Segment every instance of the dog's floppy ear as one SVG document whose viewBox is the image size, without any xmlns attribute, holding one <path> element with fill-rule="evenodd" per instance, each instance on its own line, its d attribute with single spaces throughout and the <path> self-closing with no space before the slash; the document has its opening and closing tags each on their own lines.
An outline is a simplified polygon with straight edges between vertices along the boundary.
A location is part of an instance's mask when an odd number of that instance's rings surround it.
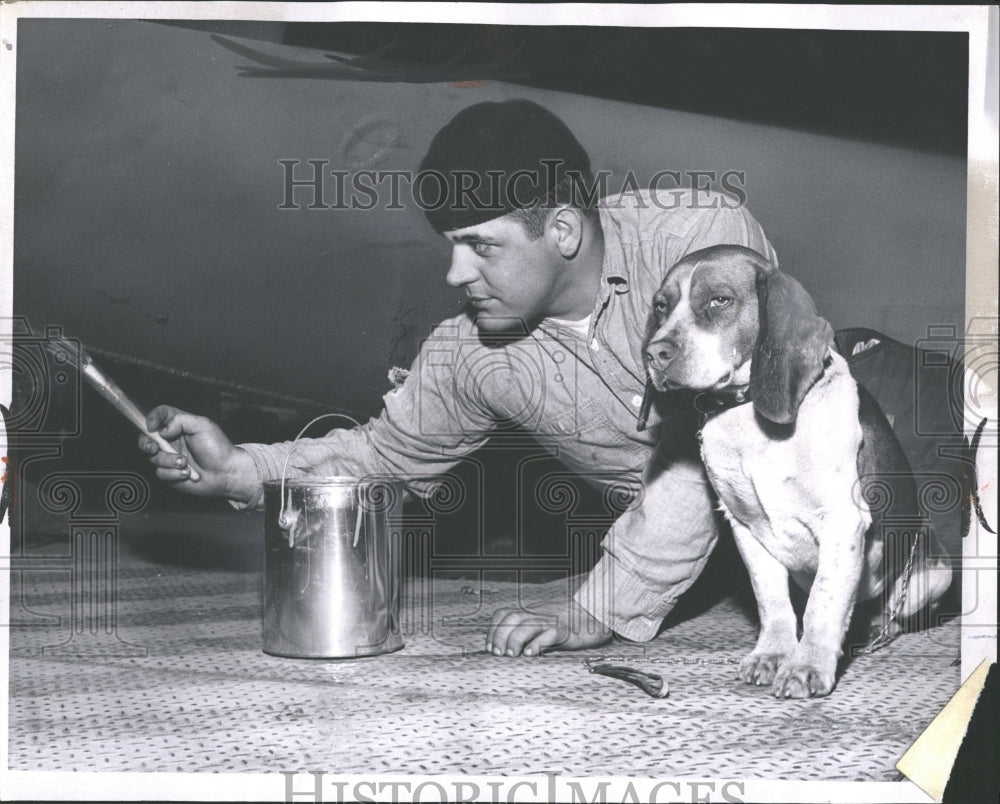
<svg viewBox="0 0 1000 804">
<path fill-rule="evenodd" d="M 833 329 L 826 320 L 818 316 L 812 299 L 796 280 L 773 268 L 769 270 L 758 270 L 756 284 L 759 313 L 759 331 L 751 366 L 750 393 L 758 415 L 778 424 L 794 424 L 800 403 L 822 373 L 828 352 L 833 344 Z"/>
</svg>

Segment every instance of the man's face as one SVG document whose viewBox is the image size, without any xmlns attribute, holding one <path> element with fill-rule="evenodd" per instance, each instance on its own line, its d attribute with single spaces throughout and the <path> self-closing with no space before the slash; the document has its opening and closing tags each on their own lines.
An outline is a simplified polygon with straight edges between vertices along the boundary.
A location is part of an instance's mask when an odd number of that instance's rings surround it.
<svg viewBox="0 0 1000 804">
<path fill-rule="evenodd" d="M 451 286 L 464 288 L 470 300 L 469 310 L 479 330 L 485 332 L 503 332 L 525 327 L 532 329 L 545 317 L 559 314 L 559 297 L 564 279 L 564 263 L 548 232 L 535 240 L 530 240 L 521 221 L 508 215 L 478 225 L 445 232 L 444 236 L 453 244 L 452 261 L 446 279 Z"/>
</svg>

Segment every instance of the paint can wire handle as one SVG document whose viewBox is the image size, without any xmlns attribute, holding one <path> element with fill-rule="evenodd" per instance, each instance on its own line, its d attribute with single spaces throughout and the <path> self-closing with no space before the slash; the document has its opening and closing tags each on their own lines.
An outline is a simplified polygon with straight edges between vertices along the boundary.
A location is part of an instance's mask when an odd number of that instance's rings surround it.
<svg viewBox="0 0 1000 804">
<path fill-rule="evenodd" d="M 346 414 L 336 413 L 327 413 L 313 419 L 303 427 L 295 438 L 287 454 L 283 465 L 281 477 L 280 492 L 281 505 L 278 518 L 278 526 L 283 530 L 288 531 L 289 545 L 293 545 L 292 531 L 297 521 L 297 513 L 293 510 L 286 512 L 286 505 L 291 509 L 291 490 L 289 489 L 286 497 L 285 483 L 288 464 L 291 457 L 297 446 L 299 440 L 312 425 L 324 419 L 336 417 L 350 421 L 357 427 L 362 427 L 356 419 Z M 370 442 L 370 434 L 366 433 Z M 357 541 L 357 533 L 354 540 Z"/>
</svg>

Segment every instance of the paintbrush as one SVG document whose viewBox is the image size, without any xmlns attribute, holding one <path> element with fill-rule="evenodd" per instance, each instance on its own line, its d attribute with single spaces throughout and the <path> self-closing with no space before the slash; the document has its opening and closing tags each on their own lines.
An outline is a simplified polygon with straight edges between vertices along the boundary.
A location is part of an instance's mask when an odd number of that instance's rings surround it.
<svg viewBox="0 0 1000 804">
<path fill-rule="evenodd" d="M 161 450 L 170 454 L 179 454 L 177 450 L 158 433 L 147 431 L 146 416 L 118 385 L 99 368 L 87 352 L 79 344 L 62 337 L 52 337 L 42 338 L 46 350 L 61 364 L 75 358 L 80 371 L 93 388 L 143 433 L 155 441 Z M 189 464 L 189 480 L 194 481 L 200 480 L 200 474 Z"/>
</svg>

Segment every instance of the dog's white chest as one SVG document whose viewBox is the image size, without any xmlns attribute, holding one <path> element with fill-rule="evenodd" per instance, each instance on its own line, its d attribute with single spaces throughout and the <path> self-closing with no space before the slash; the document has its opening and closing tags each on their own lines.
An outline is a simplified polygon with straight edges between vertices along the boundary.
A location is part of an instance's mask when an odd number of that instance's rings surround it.
<svg viewBox="0 0 1000 804">
<path fill-rule="evenodd" d="M 702 429 L 702 455 L 709 476 L 730 521 L 748 528 L 754 537 L 789 570 L 807 572 L 814 570 L 818 561 L 818 536 L 833 504 L 840 506 L 851 505 L 850 490 L 856 479 L 856 459 L 860 442 L 860 428 L 857 422 L 857 397 L 854 391 L 854 405 L 832 407 L 824 401 L 830 397 L 817 388 L 801 406 L 796 426 L 785 433 L 766 428 L 756 416 L 752 403 L 733 408 L 711 417 Z M 815 437 L 817 431 L 827 434 L 823 440 Z M 844 418 L 847 424 L 831 420 Z"/>
</svg>

